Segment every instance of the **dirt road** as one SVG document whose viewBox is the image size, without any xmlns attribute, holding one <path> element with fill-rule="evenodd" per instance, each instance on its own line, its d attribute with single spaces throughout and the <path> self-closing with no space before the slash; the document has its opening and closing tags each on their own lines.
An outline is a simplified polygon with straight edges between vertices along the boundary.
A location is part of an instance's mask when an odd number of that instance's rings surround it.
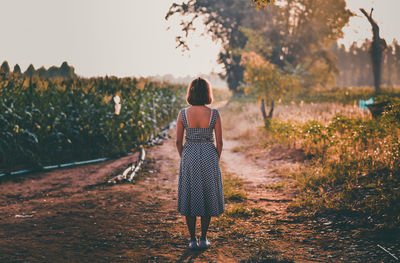
<svg viewBox="0 0 400 263">
<path fill-rule="evenodd" d="M 245 246 L 237 242 L 232 243 L 224 238 L 219 238 L 219 233 L 213 228 L 210 232 L 210 238 L 213 242 L 213 249 L 203 252 L 192 252 L 187 249 L 187 233 L 183 218 L 176 212 L 176 191 L 179 160 L 174 145 L 174 140 L 168 140 L 163 145 L 148 149 L 148 162 L 145 170 L 135 184 L 103 185 L 105 179 L 126 167 L 137 156 L 128 156 L 120 159 L 102 163 L 18 177 L 0 184 L 1 199 L 0 218 L 0 262 L 7 262 L 183 262 L 196 260 L 196 262 L 235 262 L 247 258 L 249 254 Z"/>
</svg>

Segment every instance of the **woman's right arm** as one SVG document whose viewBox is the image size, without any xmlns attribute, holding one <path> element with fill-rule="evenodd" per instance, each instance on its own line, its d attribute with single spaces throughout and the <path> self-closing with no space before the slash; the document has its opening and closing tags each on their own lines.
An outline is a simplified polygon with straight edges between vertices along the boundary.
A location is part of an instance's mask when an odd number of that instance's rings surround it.
<svg viewBox="0 0 400 263">
<path fill-rule="evenodd" d="M 219 113 L 218 113 L 216 121 L 214 128 L 215 128 L 216 146 L 219 158 L 221 157 L 221 155 L 223 147 L 222 130 L 221 118 Z"/>
<path fill-rule="evenodd" d="M 176 138 L 176 146 L 180 157 L 182 156 L 183 142 L 183 137 L 184 129 L 182 120 L 181 115 L 179 112 L 177 121 Z"/>
</svg>

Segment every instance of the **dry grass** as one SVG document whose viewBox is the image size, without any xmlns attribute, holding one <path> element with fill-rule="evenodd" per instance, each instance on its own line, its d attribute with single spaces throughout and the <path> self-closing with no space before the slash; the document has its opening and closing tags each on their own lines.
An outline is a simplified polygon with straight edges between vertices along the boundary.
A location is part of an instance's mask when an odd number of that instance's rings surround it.
<svg viewBox="0 0 400 263">
<path fill-rule="evenodd" d="M 324 123 L 329 121 L 336 115 L 340 114 L 349 117 L 362 117 L 369 118 L 370 115 L 369 111 L 359 109 L 357 105 L 344 105 L 333 103 L 315 103 L 305 104 L 299 103 L 301 104 L 291 104 L 289 105 L 279 104 L 275 106 L 273 117 L 275 118 L 279 118 L 286 121 L 289 120 L 294 120 L 304 122 L 311 120 L 316 120 Z M 246 131 L 249 127 L 249 125 L 256 126 L 263 126 L 263 121 L 260 109 L 260 103 L 252 102 L 233 101 L 222 109 L 224 120 L 224 129 L 228 131 L 235 130 L 236 132 L 241 131 L 241 132 Z"/>
<path fill-rule="evenodd" d="M 230 173 L 226 172 L 224 172 L 223 182 L 224 198 L 224 199 L 228 201 L 239 202 L 244 201 L 247 197 L 247 196 L 246 192 L 242 190 L 243 182 L 243 180 L 237 177 Z"/>
<path fill-rule="evenodd" d="M 329 122 L 334 116 L 340 114 L 349 117 L 361 117 L 368 118 L 370 115 L 369 111 L 359 109 L 357 105 L 344 105 L 333 103 L 322 103 L 314 104 L 316 103 L 304 104 L 300 104 L 298 105 L 294 104 L 288 105 L 278 105 L 274 113 L 274 117 L 279 118 L 283 120 L 295 120 L 301 122 L 305 122 L 311 120 L 321 121 L 319 122 L 325 123 Z"/>
<path fill-rule="evenodd" d="M 238 100 L 231 100 L 227 106 L 220 108 L 223 124 L 224 138 L 232 140 L 240 140 L 242 146 L 233 148 L 233 152 L 246 152 L 247 155 L 251 155 L 256 158 L 257 152 L 275 143 L 265 129 L 260 109 L 260 105 L 258 102 L 236 99 Z M 316 103 L 304 104 L 303 103 L 286 105 L 280 104 L 276 105 L 273 118 L 278 118 L 284 121 L 293 121 L 303 123 L 313 119 L 327 124 L 334 116 L 338 114 L 351 117 L 357 117 L 370 118 L 370 112 L 360 109 L 354 105 L 346 105 L 331 103 L 324 103 L 314 104 Z"/>
<path fill-rule="evenodd" d="M 266 212 L 263 208 L 259 207 L 250 206 L 239 204 L 237 204 L 230 207 L 225 211 L 225 215 L 229 217 L 236 218 L 242 218 L 257 217 L 261 215 L 266 213 Z"/>
</svg>

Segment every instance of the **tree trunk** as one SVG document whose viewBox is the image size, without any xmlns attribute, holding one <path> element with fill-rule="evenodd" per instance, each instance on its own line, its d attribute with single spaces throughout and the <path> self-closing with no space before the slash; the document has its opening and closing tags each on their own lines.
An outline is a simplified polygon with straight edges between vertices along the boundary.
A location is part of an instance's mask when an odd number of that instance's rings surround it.
<svg viewBox="0 0 400 263">
<path fill-rule="evenodd" d="M 266 114 L 266 110 L 265 103 L 264 99 L 261 99 L 261 111 L 263 118 L 263 120 L 266 120 L 268 118 L 272 118 L 274 107 L 274 100 L 271 101 L 271 108 L 268 115 Z"/>
<path fill-rule="evenodd" d="M 375 92 L 378 93 L 380 92 L 381 73 L 382 55 L 383 50 L 386 48 L 386 43 L 384 39 L 380 38 L 379 31 L 379 27 L 375 20 L 372 19 L 372 15 L 373 9 L 372 9 L 370 14 L 369 14 L 362 8 L 360 8 L 360 10 L 368 20 L 371 25 L 373 34 L 373 41 L 371 47 L 371 51 L 372 65 L 374 80 Z"/>
</svg>

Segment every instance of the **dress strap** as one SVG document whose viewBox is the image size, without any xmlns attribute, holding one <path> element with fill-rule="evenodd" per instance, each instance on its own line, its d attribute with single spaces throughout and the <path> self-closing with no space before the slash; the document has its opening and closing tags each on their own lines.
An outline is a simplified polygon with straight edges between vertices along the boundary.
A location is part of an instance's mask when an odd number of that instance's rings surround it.
<svg viewBox="0 0 400 263">
<path fill-rule="evenodd" d="M 218 114 L 219 114 L 217 109 L 212 109 L 212 115 L 210 123 L 209 128 L 214 128 Z"/>
<path fill-rule="evenodd" d="M 188 126 L 186 117 L 186 113 L 185 109 L 182 109 L 181 112 L 181 116 L 183 124 L 183 125 L 186 129 Z"/>
</svg>

